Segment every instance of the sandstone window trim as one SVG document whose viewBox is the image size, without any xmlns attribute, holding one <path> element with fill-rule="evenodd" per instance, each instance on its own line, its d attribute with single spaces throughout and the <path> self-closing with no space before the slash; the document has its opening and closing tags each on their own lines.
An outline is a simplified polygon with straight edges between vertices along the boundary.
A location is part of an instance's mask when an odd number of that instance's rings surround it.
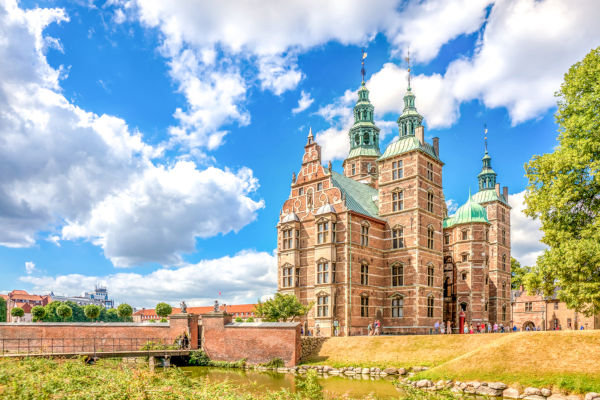
<svg viewBox="0 0 600 400">
<path fill-rule="evenodd" d="M 434 235 L 435 231 L 433 225 L 429 225 L 427 228 L 427 248 L 430 249 L 434 249 Z"/>
<path fill-rule="evenodd" d="M 317 261 L 316 270 L 316 284 L 320 285 L 323 284 L 328 284 L 329 282 L 329 271 L 330 273 L 329 264 L 329 260 L 327 260 L 322 258 Z"/>
<path fill-rule="evenodd" d="M 361 300 L 360 307 L 361 317 L 369 317 L 369 296 L 367 295 L 361 295 Z"/>
<path fill-rule="evenodd" d="M 393 212 L 402 211 L 404 207 L 404 201 L 403 203 L 404 197 L 404 191 L 400 189 L 396 189 L 392 191 L 392 210 Z"/>
<path fill-rule="evenodd" d="M 323 189 L 323 184 L 324 183 L 320 182 L 318 183 L 317 184 L 317 191 L 322 191 Z"/>
<path fill-rule="evenodd" d="M 329 225 L 330 221 L 328 219 L 322 218 L 318 220 L 316 225 L 317 229 L 317 244 L 323 244 L 328 242 L 329 232 Z"/>
<path fill-rule="evenodd" d="M 427 171 L 426 175 L 428 180 L 432 181 L 434 180 L 433 175 L 433 163 L 428 161 L 427 164 L 427 168 L 426 166 Z"/>
<path fill-rule="evenodd" d="M 468 252 L 467 254 L 466 252 L 461 254 L 461 262 L 468 262 Z"/>
<path fill-rule="evenodd" d="M 404 264 L 400 263 L 396 263 L 391 266 L 391 275 L 392 279 L 391 286 L 394 287 L 399 287 L 404 286 Z"/>
<path fill-rule="evenodd" d="M 361 242 L 361 246 L 367 247 L 369 244 L 369 229 L 370 225 L 367 221 L 363 221 L 361 224 L 361 232 L 360 236 Z"/>
<path fill-rule="evenodd" d="M 392 297 L 391 302 L 391 317 L 394 318 L 402 318 L 404 317 L 403 313 L 404 305 L 404 297 L 400 295 L 396 295 Z"/>
<path fill-rule="evenodd" d="M 369 266 L 367 262 L 363 261 L 361 264 L 360 275 L 361 285 L 368 285 L 369 283 Z"/>
<path fill-rule="evenodd" d="M 435 268 L 433 264 L 431 263 L 430 262 L 427 266 L 427 286 L 432 287 L 434 286 L 434 280 Z"/>
<path fill-rule="evenodd" d="M 293 287 L 294 277 L 294 266 L 288 263 L 287 263 L 283 265 L 281 269 L 282 273 L 282 287 Z"/>
<path fill-rule="evenodd" d="M 449 245 L 450 243 L 450 234 L 445 234 L 444 237 L 444 243 L 445 245 Z"/>
<path fill-rule="evenodd" d="M 352 163 L 351 166 L 351 175 L 355 175 L 356 173 L 356 167 L 355 163 Z"/>
<path fill-rule="evenodd" d="M 427 211 L 433 213 L 434 211 L 434 196 L 435 198 L 433 191 L 431 191 L 431 190 L 427 192 Z"/>
<path fill-rule="evenodd" d="M 319 318 L 328 317 L 329 315 L 329 295 L 327 294 L 321 294 L 317 295 L 317 317 Z"/>
<path fill-rule="evenodd" d="M 392 248 L 395 249 L 400 249 L 405 247 L 404 238 L 404 230 L 403 226 L 399 225 L 396 225 L 392 230 Z"/>
<path fill-rule="evenodd" d="M 392 161 L 392 180 L 395 180 L 403 178 L 403 162 L 402 160 Z"/>
<path fill-rule="evenodd" d="M 427 298 L 427 317 L 429 318 L 433 318 L 434 314 L 434 311 L 435 299 L 433 294 L 429 294 Z"/>
<path fill-rule="evenodd" d="M 468 240 L 468 233 L 469 233 L 468 229 L 464 229 L 462 230 L 461 231 L 461 240 Z"/>
<path fill-rule="evenodd" d="M 282 241 L 281 246 L 282 250 L 286 250 L 293 249 L 293 243 L 294 245 L 293 236 L 294 229 L 291 227 L 285 227 L 281 229 L 282 235 Z"/>
</svg>

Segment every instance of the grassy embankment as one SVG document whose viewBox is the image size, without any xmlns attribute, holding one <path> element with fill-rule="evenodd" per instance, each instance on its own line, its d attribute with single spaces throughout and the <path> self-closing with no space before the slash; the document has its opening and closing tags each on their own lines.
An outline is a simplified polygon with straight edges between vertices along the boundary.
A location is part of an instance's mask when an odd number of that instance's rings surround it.
<svg viewBox="0 0 600 400">
<path fill-rule="evenodd" d="M 333 338 L 325 342 L 318 354 L 306 362 L 314 364 L 325 364 L 333 366 L 393 366 L 397 367 L 428 366 L 430 370 L 417 374 L 418 378 L 493 381 L 500 381 L 517 386 L 551 387 L 571 392 L 600 392 L 600 331 L 562 331 L 558 332 L 527 332 L 504 334 L 460 335 L 352 337 Z"/>
</svg>

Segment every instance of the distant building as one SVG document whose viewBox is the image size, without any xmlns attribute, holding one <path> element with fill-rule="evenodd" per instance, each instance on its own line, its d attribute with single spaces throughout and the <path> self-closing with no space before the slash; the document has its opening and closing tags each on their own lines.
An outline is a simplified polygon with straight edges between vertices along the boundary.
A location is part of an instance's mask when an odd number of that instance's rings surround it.
<svg viewBox="0 0 600 400">
<path fill-rule="evenodd" d="M 95 304 L 103 307 L 107 309 L 114 308 L 114 300 L 108 298 L 108 292 L 106 287 L 96 286 L 94 292 L 85 292 L 84 296 L 58 296 L 51 292 L 50 295 L 53 301 L 57 301 L 64 302 L 69 301 L 79 305 L 83 306 L 91 304 Z"/>
<path fill-rule="evenodd" d="M 531 330 L 572 330 L 580 329 L 583 325 L 583 329 L 600 329 L 600 314 L 589 317 L 568 308 L 564 302 L 559 301 L 556 295 L 550 297 L 546 297 L 537 294 L 533 295 L 528 295 L 522 287 L 518 290 L 512 290 L 511 295 L 512 300 L 511 304 L 513 320 L 513 326 L 522 331 Z"/>
<path fill-rule="evenodd" d="M 234 319 L 239 317 L 245 320 L 251 317 L 256 319 L 254 312 L 255 304 L 229 305 L 224 304 L 219 307 L 220 311 L 224 311 L 231 315 Z M 157 321 L 161 319 L 156 313 L 155 309 L 143 309 L 136 311 L 133 315 L 133 322 L 144 322 L 152 320 Z M 209 313 L 213 311 L 212 305 L 207 307 L 187 307 L 187 312 L 191 314 L 195 314 L 199 315 Z M 177 314 L 181 312 L 181 309 L 174 307 L 171 314 Z"/>
<path fill-rule="evenodd" d="M 9 294 L 0 296 L 6 300 L 7 306 L 7 316 L 6 320 L 9 322 L 31 322 L 33 319 L 31 313 L 31 309 L 36 305 L 44 306 L 53 301 L 49 295 L 40 295 L 30 294 L 23 290 L 12 290 Z M 23 309 L 25 314 L 19 321 L 11 316 L 11 310 L 16 307 L 19 307 Z"/>
</svg>

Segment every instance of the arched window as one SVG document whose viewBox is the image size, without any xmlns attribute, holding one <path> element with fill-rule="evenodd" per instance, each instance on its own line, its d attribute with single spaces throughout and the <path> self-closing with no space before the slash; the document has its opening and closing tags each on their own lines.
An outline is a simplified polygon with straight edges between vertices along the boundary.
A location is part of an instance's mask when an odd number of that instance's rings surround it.
<svg viewBox="0 0 600 400">
<path fill-rule="evenodd" d="M 502 259 L 502 264 L 501 262 L 502 270 L 504 270 L 505 272 L 506 268 L 506 254 L 503 254 Z"/>
<path fill-rule="evenodd" d="M 427 285 L 431 287 L 435 286 L 434 285 L 434 266 L 431 264 L 430 263 L 427 267 Z"/>
<path fill-rule="evenodd" d="M 329 296 L 327 295 L 321 295 L 317 297 L 317 317 L 326 317 L 330 314 L 328 312 L 329 310 Z"/>
<path fill-rule="evenodd" d="M 369 145 L 370 143 L 370 141 L 369 134 L 365 132 L 363 136 L 363 142 L 365 145 Z"/>
<path fill-rule="evenodd" d="M 392 278 L 392 286 L 396 287 L 401 286 L 403 286 L 404 282 L 404 269 L 402 264 L 396 264 L 391 267 L 392 271 L 391 270 Z"/>
<path fill-rule="evenodd" d="M 369 239 L 369 226 L 367 222 L 363 222 L 363 224 L 361 226 L 361 245 L 366 247 L 367 245 L 368 247 Z"/>
<path fill-rule="evenodd" d="M 403 228 L 404 227 L 398 226 L 397 226 L 392 229 L 392 248 L 395 249 L 399 249 L 404 247 Z"/>
<path fill-rule="evenodd" d="M 364 263 L 362 263 L 361 266 L 360 274 L 361 282 L 362 285 L 368 285 L 369 269 L 369 268 L 368 264 Z"/>
<path fill-rule="evenodd" d="M 394 298 L 393 298 L 391 302 L 392 314 L 392 318 L 402 318 L 403 316 L 403 304 L 404 302 L 403 297 L 399 296 Z"/>
<path fill-rule="evenodd" d="M 434 315 L 434 297 L 433 295 L 429 295 L 427 299 L 427 317 L 432 318 Z"/>
<path fill-rule="evenodd" d="M 369 297 L 367 296 L 362 296 L 361 299 L 361 317 L 368 317 L 369 315 Z"/>
<path fill-rule="evenodd" d="M 392 192 L 392 209 L 394 212 L 403 210 L 403 191 L 400 190 Z"/>
<path fill-rule="evenodd" d="M 433 192 L 428 192 L 427 195 L 427 211 L 432 212 L 433 212 L 434 208 L 434 196 Z"/>
<path fill-rule="evenodd" d="M 433 226 L 429 225 L 427 229 L 427 248 L 429 249 L 433 249 L 434 247 L 434 230 Z"/>
</svg>

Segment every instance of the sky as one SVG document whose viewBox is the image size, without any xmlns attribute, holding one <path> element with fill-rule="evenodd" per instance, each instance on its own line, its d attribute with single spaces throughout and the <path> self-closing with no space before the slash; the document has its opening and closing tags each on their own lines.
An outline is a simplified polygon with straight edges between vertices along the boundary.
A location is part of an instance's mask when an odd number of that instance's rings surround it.
<svg viewBox="0 0 600 400">
<path fill-rule="evenodd" d="M 595 0 L 434 0 L 410 1 L 260 0 L 240 1 L 86 0 L 52 1 L 0 0 L 0 293 L 22 288 L 30 292 L 78 295 L 98 284 L 107 286 L 112 298 L 139 307 L 151 307 L 160 301 L 206 306 L 216 299 L 229 304 L 253 302 L 276 291 L 276 226 L 283 201 L 289 196 L 292 173 L 298 170 L 310 127 L 322 148 L 323 164 L 331 160 L 338 171 L 349 149 L 347 136 L 360 79 L 361 50 L 366 49 L 366 82 L 379 128 L 382 151 L 398 134 L 396 121 L 402 109 L 407 77 L 405 57 L 410 48 L 415 104 L 424 118 L 426 140 L 439 136 L 445 198 L 451 211 L 466 201 L 469 190 L 475 191 L 483 153 L 483 126 L 488 125 L 488 148 L 501 185 L 509 187 L 512 216 L 512 256 L 530 266 L 541 252 L 539 223 L 524 216 L 525 164 L 532 156 L 550 152 L 556 146 L 555 97 L 567 69 L 600 43 L 600 4 Z"/>
</svg>

